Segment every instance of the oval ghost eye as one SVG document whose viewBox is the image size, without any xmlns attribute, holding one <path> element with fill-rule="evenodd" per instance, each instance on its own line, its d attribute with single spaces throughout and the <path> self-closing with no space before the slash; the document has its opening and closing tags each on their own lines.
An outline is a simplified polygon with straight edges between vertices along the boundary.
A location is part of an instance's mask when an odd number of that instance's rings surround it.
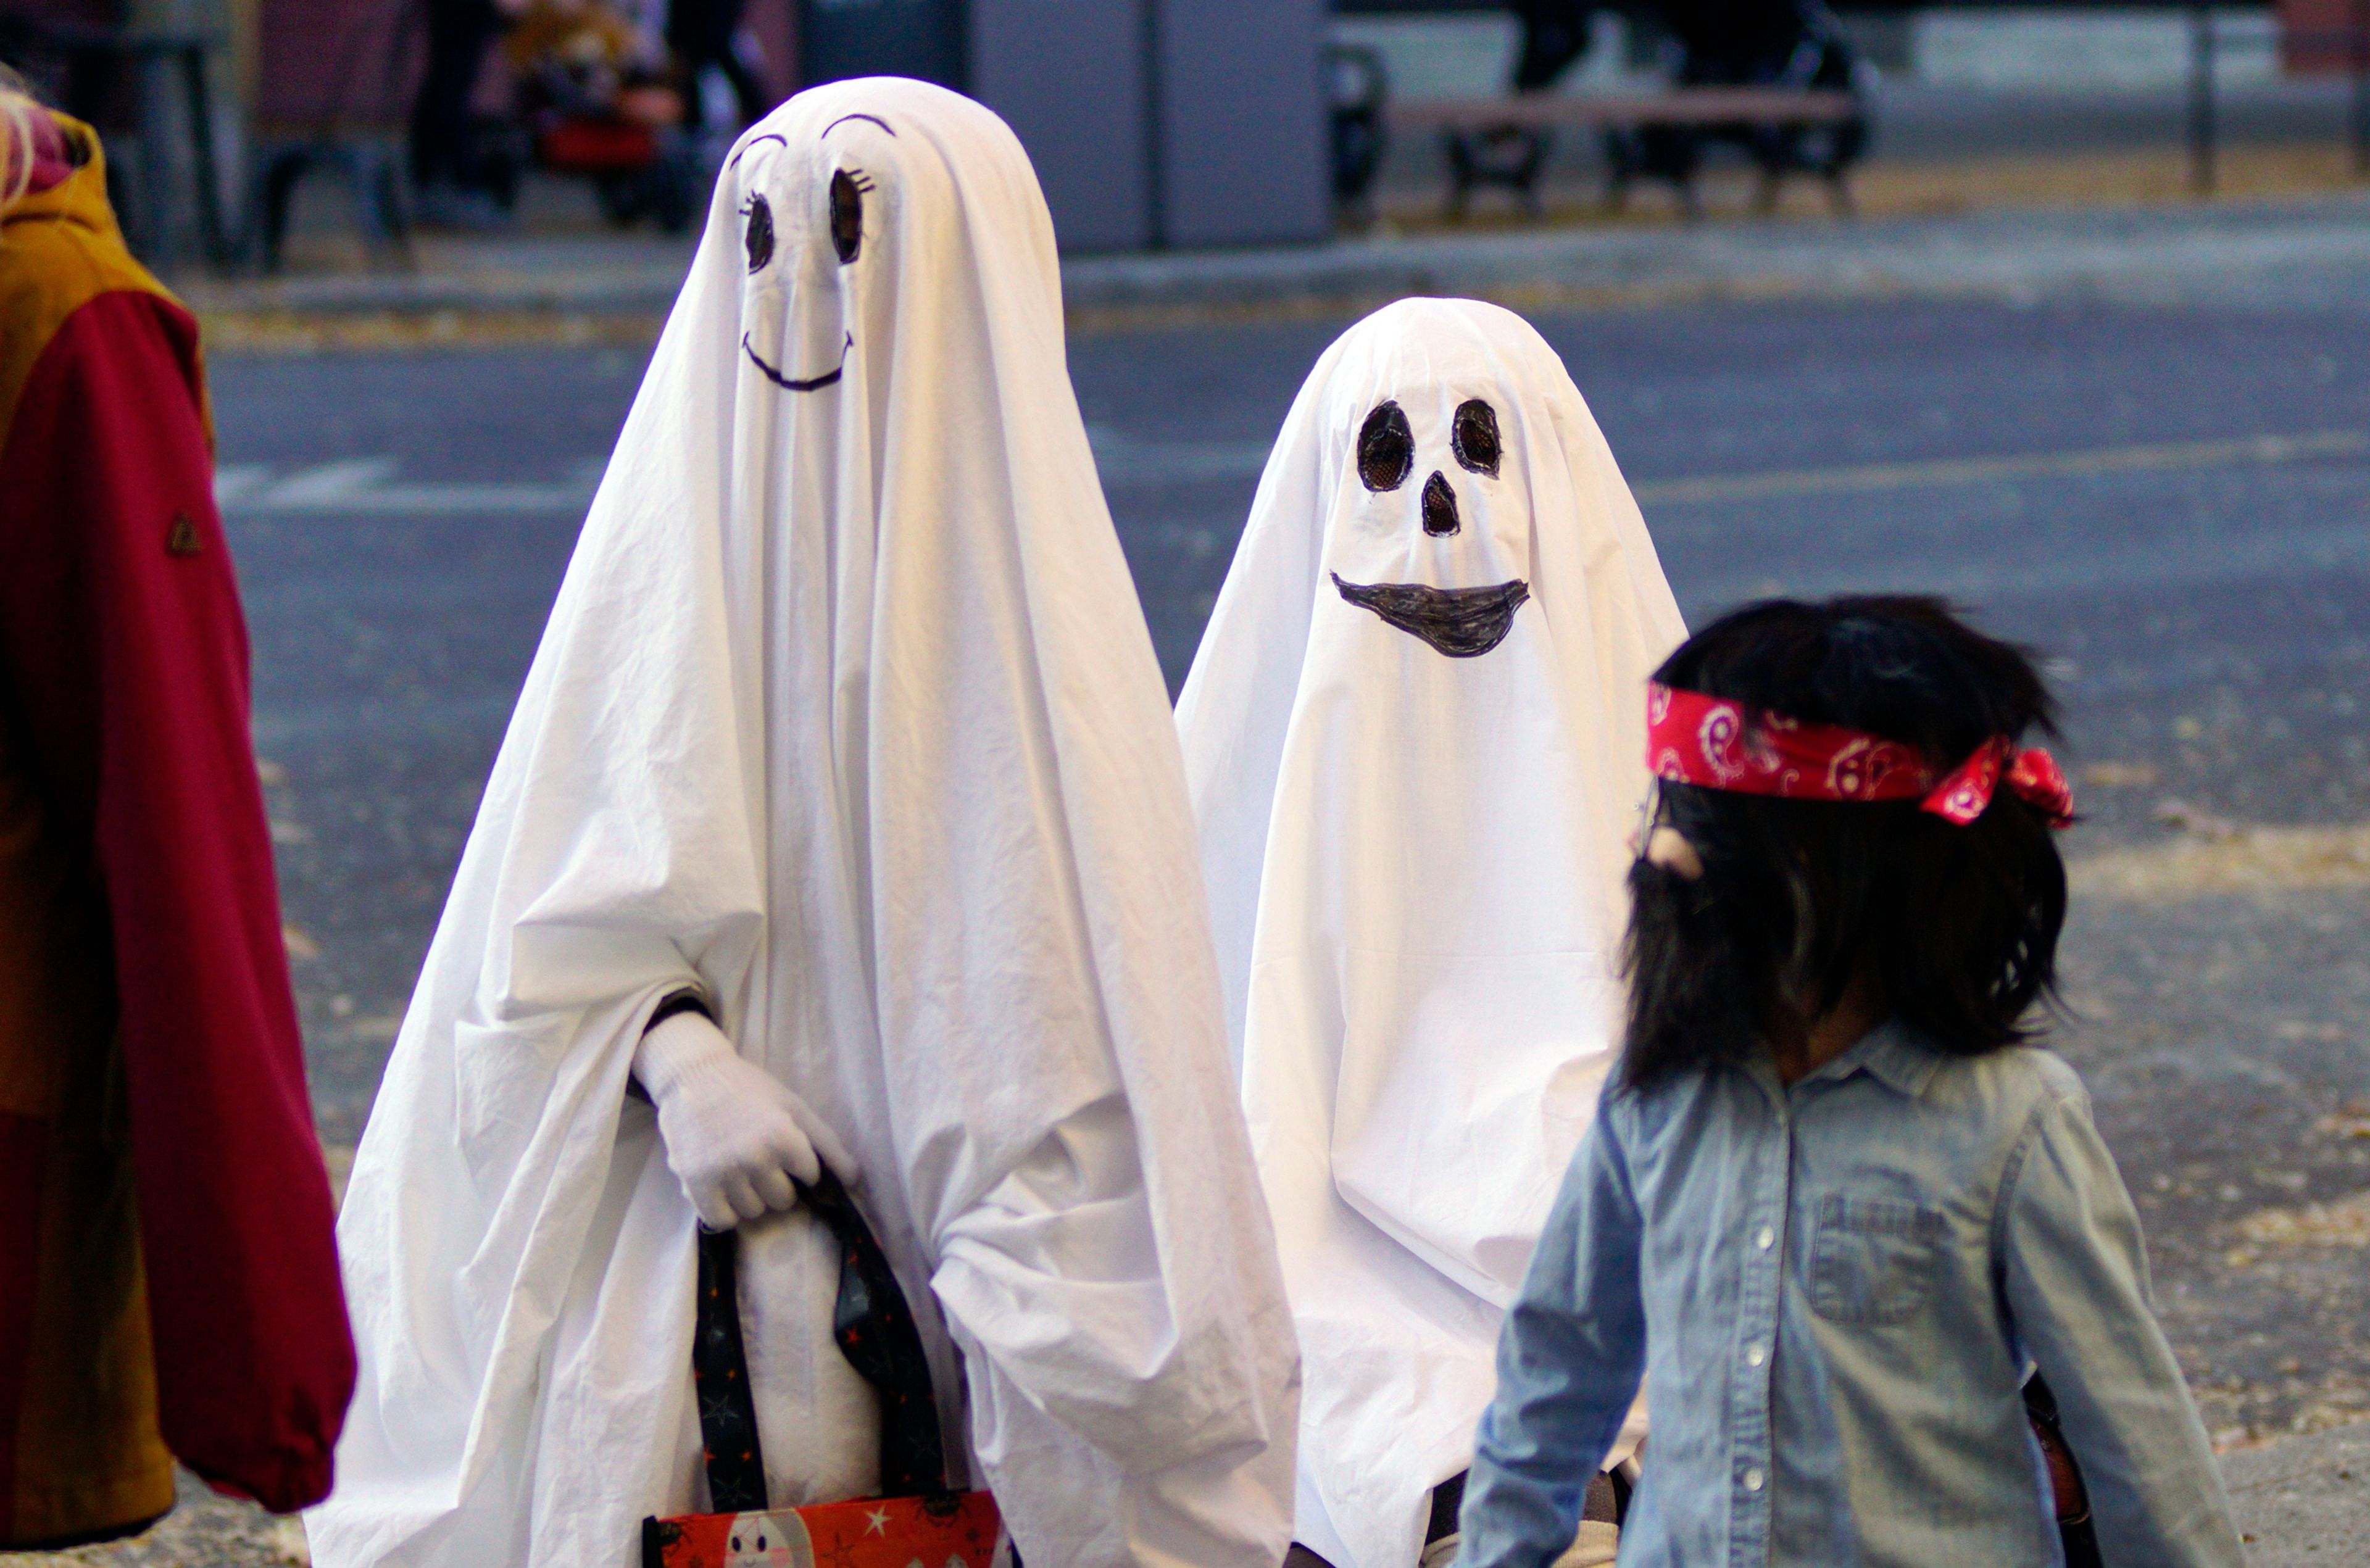
<svg viewBox="0 0 2370 1568">
<path fill-rule="evenodd" d="M 829 219 L 833 245 L 841 265 L 851 264 L 859 255 L 862 235 L 862 188 L 847 171 L 842 170 L 834 175 L 829 189 Z"/>
<path fill-rule="evenodd" d="M 1455 413 L 1452 429 L 1452 451 L 1462 466 L 1472 472 L 1494 477 L 1499 472 L 1501 452 L 1499 429 L 1493 408 L 1482 399 L 1470 399 L 1460 405 Z"/>
<path fill-rule="evenodd" d="M 762 269 L 771 259 L 775 244 L 775 231 L 769 204 L 762 195 L 753 193 L 744 211 L 747 216 L 744 239 L 748 260 L 748 270 L 753 274 Z"/>
<path fill-rule="evenodd" d="M 1406 480 L 1413 465 L 1413 445 L 1410 427 L 1405 414 L 1395 401 L 1386 401 L 1371 412 L 1363 424 L 1358 440 L 1357 459 L 1360 476 L 1366 488 L 1376 493 L 1395 489 Z"/>
</svg>

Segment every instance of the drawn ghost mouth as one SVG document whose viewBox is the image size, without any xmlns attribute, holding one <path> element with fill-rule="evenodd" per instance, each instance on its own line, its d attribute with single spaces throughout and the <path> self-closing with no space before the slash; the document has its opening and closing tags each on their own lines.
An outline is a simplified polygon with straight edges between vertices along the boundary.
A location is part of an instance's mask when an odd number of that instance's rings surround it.
<svg viewBox="0 0 2370 1568">
<path fill-rule="evenodd" d="M 811 378 L 802 379 L 788 377 L 756 355 L 748 335 L 744 333 L 742 345 L 747 356 L 768 379 L 785 389 L 795 392 L 807 392 L 833 384 L 841 379 L 846 357 L 853 345 L 852 332 L 845 336 L 838 363 L 829 372 Z"/>
<path fill-rule="evenodd" d="M 1336 572 L 1331 578 L 1344 601 L 1369 610 L 1388 624 L 1422 640 L 1441 654 L 1452 658 L 1473 658 L 1490 651 L 1509 634 L 1516 610 L 1530 597 L 1527 582 L 1516 579 L 1492 586 L 1447 589 L 1416 583 L 1361 585 L 1346 581 Z"/>
</svg>

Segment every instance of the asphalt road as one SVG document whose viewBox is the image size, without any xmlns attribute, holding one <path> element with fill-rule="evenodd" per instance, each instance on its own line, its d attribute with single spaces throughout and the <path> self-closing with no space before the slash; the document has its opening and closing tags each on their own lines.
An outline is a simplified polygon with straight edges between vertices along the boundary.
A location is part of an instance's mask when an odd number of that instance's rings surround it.
<svg viewBox="0 0 2370 1568">
<path fill-rule="evenodd" d="M 2068 841 L 2074 855 L 2167 845 L 2166 803 L 2238 822 L 2348 825 L 2370 820 L 2370 359 L 2361 316 L 2238 302 L 2175 310 L 1893 302 L 1732 305 L 1544 319 L 1639 494 L 1671 578 L 1691 620 L 1751 595 L 1881 588 L 1945 591 L 2052 657 L 2088 821 Z M 487 771 L 569 553 L 584 498 L 640 376 L 640 355 L 610 348 L 220 359 L 213 369 L 226 499 L 256 645 L 258 717 L 325 1137 L 356 1138 Z M 2370 1188 L 2370 894 L 2357 887 L 2207 894 L 2086 899 L 2068 936 L 2070 1020 L 2059 1040 L 2087 1075 L 2149 1225 L 2167 1317 L 2215 1427 L 2229 1441 L 2370 1412 L 2370 1254 L 2345 1224 L 2278 1228 Z M 1264 451 L 1308 366 L 1341 324 L 1222 326 L 1075 339 L 1072 370 L 1165 668 L 1179 681 L 1228 559 Z"/>
</svg>

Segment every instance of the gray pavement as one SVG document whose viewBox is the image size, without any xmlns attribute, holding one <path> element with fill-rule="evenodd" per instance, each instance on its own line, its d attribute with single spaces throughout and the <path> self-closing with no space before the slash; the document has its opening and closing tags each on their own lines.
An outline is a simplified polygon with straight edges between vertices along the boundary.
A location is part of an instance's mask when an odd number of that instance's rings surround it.
<svg viewBox="0 0 2370 1568">
<path fill-rule="evenodd" d="M 2370 876 L 2337 869 L 2313 887 L 2277 868 L 2209 885 L 2179 857 L 2208 841 L 2244 867 L 2275 859 L 2253 824 L 2370 833 L 2370 209 L 2340 203 L 1861 227 L 1786 225 L 1592 239 L 1565 257 L 1560 235 L 1458 251 L 1431 272 L 1362 272 L 1351 289 L 1177 326 L 1074 333 L 1071 369 L 1164 667 L 1180 680 L 1225 567 L 1265 449 L 1305 372 L 1366 288 L 1535 288 L 1538 324 L 1570 365 L 1632 480 L 1689 617 L 1756 593 L 1883 587 L 1944 589 L 2052 657 L 2088 820 L 2067 841 L 2078 861 L 2155 868 L 2146 877 L 2085 871 L 2065 955 L 2071 1012 L 2057 1042 L 2084 1072 L 2147 1225 L 2164 1317 L 2216 1438 L 2237 1448 L 2370 1415 Z M 258 712 L 317 1101 L 331 1141 L 355 1138 L 589 490 L 640 374 L 642 349 L 595 347 L 216 358 L 213 372 L 227 513 L 255 633 Z M 2258 1552 L 2353 1562 L 2370 1505 L 2352 1459 L 2265 1471 L 2244 1450 L 2230 1460 Z M 1297 258 L 1103 262 L 1105 303 L 1167 299 L 1179 267 L 1296 268 Z M 1797 278 L 1799 287 L 1696 286 L 1699 278 Z"/>
<path fill-rule="evenodd" d="M 2021 303 L 2057 300 L 2150 303 L 2227 301 L 2243 292 L 2254 305 L 2303 304 L 2361 310 L 2370 247 L 2370 193 L 2200 206 L 2004 210 L 1946 217 L 1858 222 L 1811 219 L 1637 229 L 1562 228 L 1372 237 L 1299 250 L 1089 258 L 1065 267 L 1065 291 L 1073 312 L 1155 312 L 1231 306 L 1354 307 L 1409 293 L 1450 293 L 1492 298 L 1524 308 L 1648 306 L 1772 299 L 1973 298 Z"/>
<path fill-rule="evenodd" d="M 2228 1456 L 2223 1465 L 2235 1515 L 2253 1568 L 2330 1568 L 2370 1562 L 2370 1424 L 2291 1439 Z"/>
<path fill-rule="evenodd" d="M 2339 1563 L 2361 1563 L 2370 1552 L 2362 1520 L 2370 1515 L 2370 1425 L 2350 1425 L 2311 1437 L 2292 1437 L 2223 1459 L 2223 1480 L 2230 1490 L 2230 1506 L 2253 1568 L 2332 1568 Z"/>
<path fill-rule="evenodd" d="M 2215 204 L 1990 211 L 1946 217 L 1842 222 L 1821 218 L 1641 228 L 1571 227 L 1355 236 L 1303 247 L 1073 257 L 1064 260 L 1064 299 L 1074 317 L 1089 326 L 1203 321 L 1229 312 L 1305 316 L 1352 311 L 1409 293 L 1491 297 L 1525 309 L 1639 307 L 1719 301 L 1891 297 L 2213 304 L 2243 295 L 2255 306 L 2299 305 L 2359 311 L 2370 304 L 2370 189 L 2360 193 Z M 539 311 L 661 315 L 673 301 L 692 247 L 650 235 L 563 234 L 421 242 L 419 269 L 182 282 L 182 293 L 201 312 L 328 314 Z"/>
</svg>

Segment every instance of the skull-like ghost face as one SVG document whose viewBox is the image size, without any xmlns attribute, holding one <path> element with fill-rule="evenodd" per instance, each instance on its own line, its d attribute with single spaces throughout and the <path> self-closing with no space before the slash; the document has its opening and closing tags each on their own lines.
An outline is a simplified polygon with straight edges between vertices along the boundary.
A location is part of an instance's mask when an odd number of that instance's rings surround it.
<svg viewBox="0 0 2370 1568">
<path fill-rule="evenodd" d="M 734 1516 L 728 1533 L 722 1568 L 815 1568 L 808 1530 L 794 1511 L 784 1511 L 744 1513 Z"/>
<path fill-rule="evenodd" d="M 828 174 L 771 132 L 753 138 L 736 155 L 726 175 L 742 182 L 742 246 L 747 262 L 749 302 L 742 344 L 745 356 L 771 383 L 787 391 L 807 394 L 840 382 L 854 338 L 846 304 L 847 271 L 861 260 L 865 237 L 867 198 L 878 189 L 876 179 L 853 161 L 858 151 L 846 133 L 834 142 L 833 132 L 869 126 L 893 138 L 895 132 L 876 115 L 856 114 L 836 119 L 822 134 Z"/>
<path fill-rule="evenodd" d="M 1451 658 L 1473 658 L 1490 651 L 1509 634 L 1515 612 L 1530 596 L 1527 583 L 1517 578 L 1482 587 L 1445 589 L 1418 582 L 1354 584 L 1333 573 L 1332 579 L 1342 597 Z M 1418 467 L 1416 437 L 1406 411 L 1396 399 L 1386 399 L 1365 415 L 1356 440 L 1354 461 L 1359 478 L 1366 491 L 1380 495 L 1399 492 Z M 1448 421 L 1449 451 L 1458 467 L 1482 479 L 1496 481 L 1503 457 L 1498 414 L 1487 399 L 1470 396 L 1458 403 Z M 1425 535 L 1444 540 L 1463 531 L 1457 490 L 1442 466 L 1435 466 L 1420 486 L 1415 517 Z"/>
</svg>

